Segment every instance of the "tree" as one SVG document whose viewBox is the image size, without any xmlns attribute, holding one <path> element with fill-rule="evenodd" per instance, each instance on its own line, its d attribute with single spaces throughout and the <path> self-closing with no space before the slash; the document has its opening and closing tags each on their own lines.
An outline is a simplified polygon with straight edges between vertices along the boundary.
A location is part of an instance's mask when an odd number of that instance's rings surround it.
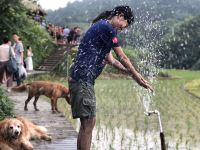
<svg viewBox="0 0 200 150">
<path fill-rule="evenodd" d="M 39 24 L 33 20 L 31 16 L 27 15 L 31 8 L 27 8 L 23 3 L 22 5 L 22 0 L 9 0 L 11 1 L 5 0 L 1 0 L 0 3 L 0 32 L 0 41 L 2 44 L 2 38 L 6 36 L 10 38 L 11 39 L 13 33 L 17 33 L 21 38 L 23 42 L 25 50 L 27 45 L 31 46 L 33 50 L 34 56 L 33 58 L 35 67 L 37 67 L 44 59 L 46 57 L 54 50 L 54 45 L 51 38 L 47 32 L 44 29 L 40 28 Z M 33 1 L 31 0 L 26 0 L 31 2 Z"/>
<path fill-rule="evenodd" d="M 158 58 L 161 62 L 160 66 L 167 68 L 177 68 L 184 69 L 182 68 L 188 69 L 193 67 L 197 62 L 200 58 L 200 45 L 199 47 L 200 39 L 200 16 L 196 16 L 198 17 L 191 17 L 187 18 L 184 22 L 177 26 L 175 29 L 174 35 L 169 35 L 163 40 L 161 45 L 157 48 L 157 53 L 161 53 L 160 54 Z M 195 68 L 200 68 L 200 66 L 195 66 Z"/>
</svg>

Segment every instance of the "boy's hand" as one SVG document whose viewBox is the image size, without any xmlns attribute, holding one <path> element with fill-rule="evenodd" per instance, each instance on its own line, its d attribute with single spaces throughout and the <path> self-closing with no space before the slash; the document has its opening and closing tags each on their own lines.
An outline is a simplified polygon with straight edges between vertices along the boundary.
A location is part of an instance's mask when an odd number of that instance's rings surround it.
<svg viewBox="0 0 200 150">
<path fill-rule="evenodd" d="M 150 85 L 148 81 L 143 78 L 139 73 L 136 78 L 135 76 L 135 78 L 138 84 L 142 86 L 147 89 L 150 89 L 153 93 L 154 90 L 152 86 Z"/>
<path fill-rule="evenodd" d="M 148 89 L 152 90 L 150 91 L 153 92 L 154 92 L 154 90 L 152 86 L 148 83 L 146 83 L 147 90 Z"/>
</svg>

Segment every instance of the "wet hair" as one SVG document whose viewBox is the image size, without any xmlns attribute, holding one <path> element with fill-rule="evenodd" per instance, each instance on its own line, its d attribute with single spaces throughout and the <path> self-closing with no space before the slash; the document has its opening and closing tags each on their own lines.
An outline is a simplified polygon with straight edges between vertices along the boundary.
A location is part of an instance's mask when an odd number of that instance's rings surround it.
<svg viewBox="0 0 200 150">
<path fill-rule="evenodd" d="M 111 13 L 111 11 L 105 11 L 103 12 L 96 17 L 92 22 L 92 23 L 96 23 L 97 21 L 106 19 L 110 19 Z"/>
<path fill-rule="evenodd" d="M 79 28 L 79 26 L 76 26 L 72 29 L 75 30 Z"/>
<path fill-rule="evenodd" d="M 3 40 L 4 45 L 5 44 L 9 42 L 10 41 L 8 37 L 4 37 Z"/>
<path fill-rule="evenodd" d="M 109 19 L 110 19 L 115 16 L 122 15 L 123 15 L 125 20 L 127 20 L 127 21 L 129 25 L 134 22 L 134 15 L 130 7 L 128 6 L 118 6 L 113 9 L 114 10 L 109 11 L 105 11 L 98 15 L 92 22 L 93 24 L 100 20 Z"/>
<path fill-rule="evenodd" d="M 13 32 L 12 35 L 19 35 L 15 32 Z"/>
</svg>

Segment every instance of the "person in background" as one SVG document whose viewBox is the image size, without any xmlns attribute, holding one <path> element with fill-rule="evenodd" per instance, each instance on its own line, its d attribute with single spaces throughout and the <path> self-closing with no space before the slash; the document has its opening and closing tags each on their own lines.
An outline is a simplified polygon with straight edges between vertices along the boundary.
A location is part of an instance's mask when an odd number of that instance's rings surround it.
<svg viewBox="0 0 200 150">
<path fill-rule="evenodd" d="M 29 46 L 27 46 L 27 57 L 25 61 L 26 65 L 26 70 L 29 71 L 33 71 L 33 60 L 32 59 L 33 55 L 32 48 Z"/>
<path fill-rule="evenodd" d="M 71 29 L 67 38 L 68 43 L 72 44 L 73 45 L 77 45 L 78 39 L 80 37 L 81 31 L 80 27 L 76 26 L 78 27 L 74 27 L 72 30 Z"/>
<path fill-rule="evenodd" d="M 53 38 L 54 32 L 54 27 L 50 22 L 48 25 L 48 31 Z"/>
<path fill-rule="evenodd" d="M 42 20 L 40 24 L 40 27 L 44 29 L 46 29 L 46 24 L 45 20 Z"/>
<path fill-rule="evenodd" d="M 23 60 L 24 56 L 24 48 L 21 40 L 19 36 L 15 33 L 13 33 L 13 39 L 15 42 L 13 46 L 15 54 L 16 59 L 18 66 L 19 70 L 22 64 L 23 66 L 24 64 L 24 60 L 23 62 L 24 58 Z M 14 74 L 14 78 L 15 77 L 17 82 L 17 86 L 19 86 L 21 83 L 22 82 L 19 76 L 19 72 L 17 72 Z"/>
<path fill-rule="evenodd" d="M 66 26 L 63 31 L 64 37 L 66 39 L 68 37 L 70 30 L 67 26 Z"/>
<path fill-rule="evenodd" d="M 7 85 L 7 92 L 10 92 L 11 90 L 11 89 L 13 82 L 13 77 L 12 73 L 9 73 L 6 68 L 8 62 L 10 57 L 10 52 L 8 51 L 11 51 L 11 56 L 12 54 L 15 58 L 15 54 L 13 48 L 11 47 L 11 43 L 9 39 L 5 37 L 4 39 L 3 37 L 3 43 L 4 44 L 0 45 L 0 83 L 6 83 Z"/>
<path fill-rule="evenodd" d="M 74 119 L 79 118 L 81 123 L 78 135 L 77 144 L 77 150 L 89 150 L 91 146 L 92 132 L 95 125 L 96 119 L 96 100 L 94 88 L 95 80 L 101 73 L 106 64 L 105 62 L 128 74 L 141 86 L 152 91 L 154 90 L 151 86 L 134 67 L 131 63 L 129 59 L 125 54 L 119 44 L 119 41 L 117 35 L 117 30 L 122 30 L 129 26 L 134 20 L 133 12 L 129 6 L 116 6 L 113 10 L 104 12 L 95 19 L 94 20 L 92 25 L 85 34 L 81 41 L 80 46 L 79 44 L 77 55 L 74 62 L 71 66 L 69 72 L 69 80 L 68 78 L 71 104 L 72 115 Z M 111 49 L 113 49 L 118 58 L 118 60 L 112 56 Z"/>
</svg>

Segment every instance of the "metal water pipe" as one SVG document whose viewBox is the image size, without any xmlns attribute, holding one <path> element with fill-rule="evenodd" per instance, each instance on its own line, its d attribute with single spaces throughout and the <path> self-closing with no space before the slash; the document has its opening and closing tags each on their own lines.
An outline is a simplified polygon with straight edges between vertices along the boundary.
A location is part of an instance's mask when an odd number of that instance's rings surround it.
<svg viewBox="0 0 200 150">
<path fill-rule="evenodd" d="M 161 146 L 161 150 L 166 150 L 165 139 L 164 132 L 163 131 L 162 124 L 161 120 L 160 113 L 158 110 L 154 110 L 154 111 L 143 112 L 146 114 L 144 115 L 150 116 L 154 114 L 156 114 L 158 116 L 158 120 L 160 129 L 160 134 Z"/>
</svg>

